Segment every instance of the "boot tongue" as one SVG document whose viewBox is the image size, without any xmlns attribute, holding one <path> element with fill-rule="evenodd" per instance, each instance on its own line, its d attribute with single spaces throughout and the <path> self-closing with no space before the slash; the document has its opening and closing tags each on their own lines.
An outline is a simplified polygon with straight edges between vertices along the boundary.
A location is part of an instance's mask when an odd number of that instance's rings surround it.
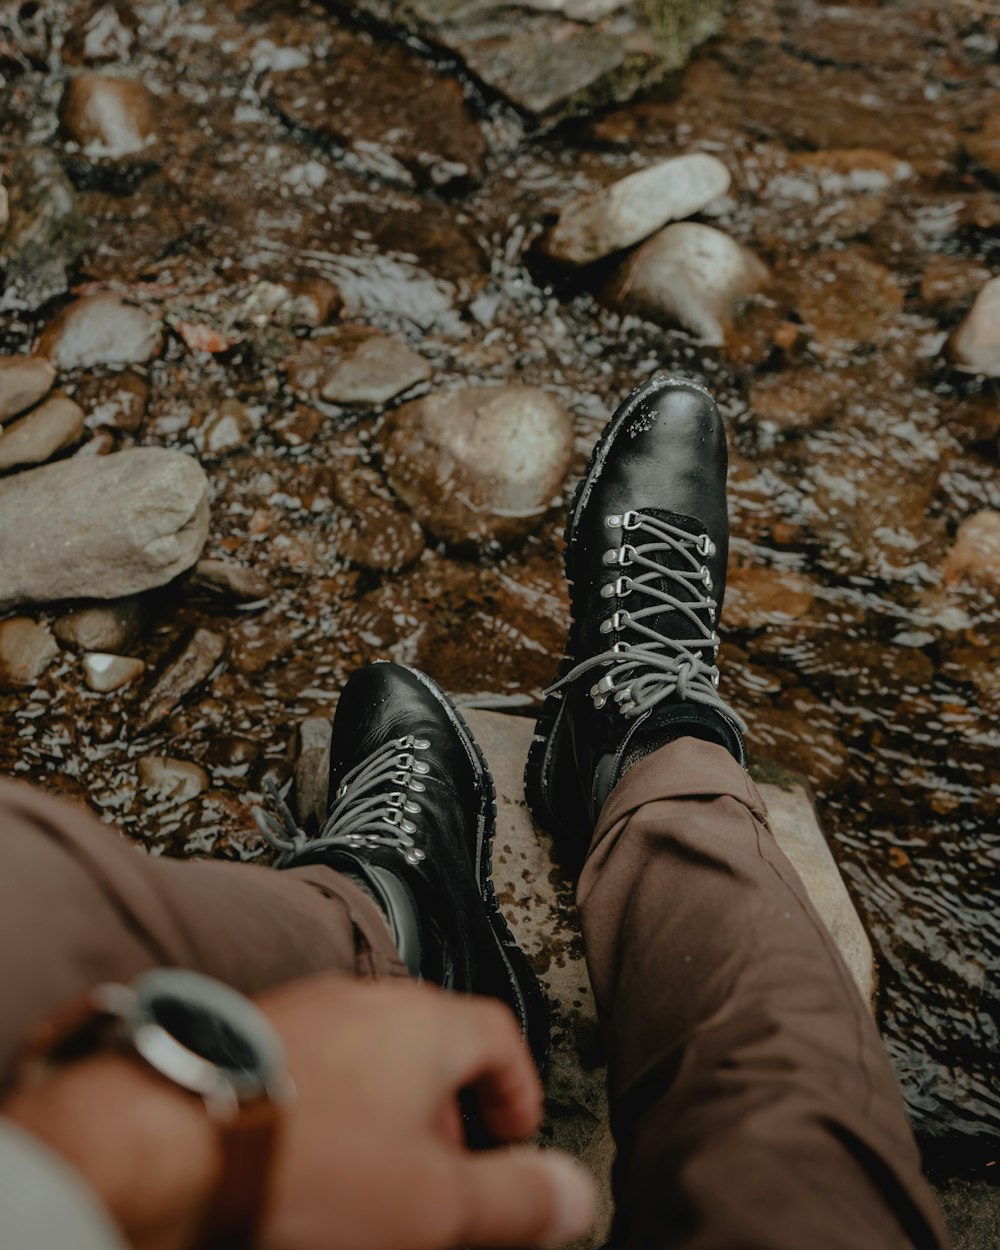
<svg viewBox="0 0 1000 1250">
<path fill-rule="evenodd" d="M 689 617 L 680 611 L 668 609 L 664 604 L 663 612 L 654 617 L 651 615 L 643 618 L 645 624 L 668 638 L 691 639 L 697 636 L 697 629 Z M 695 538 L 707 533 L 706 527 L 696 519 L 659 508 L 636 509 L 639 515 L 648 516 L 666 525 L 681 530 Z M 662 579 L 652 583 L 656 588 L 683 603 L 694 603 L 705 597 L 703 584 L 666 576 Z M 661 550 L 642 553 L 644 558 L 672 572 L 682 572 L 689 575 L 697 570 L 686 557 L 664 544 Z M 632 547 L 642 547 L 660 542 L 654 535 L 645 530 L 629 531 Z M 651 607 L 656 600 L 652 597 L 645 597 L 641 586 L 635 593 L 638 597 L 637 607 Z M 712 624 L 708 619 L 706 608 L 696 609 L 697 616 L 711 630 Z M 640 568 L 638 575 L 651 574 L 651 570 Z M 623 606 L 628 610 L 631 606 L 627 601 Z"/>
</svg>

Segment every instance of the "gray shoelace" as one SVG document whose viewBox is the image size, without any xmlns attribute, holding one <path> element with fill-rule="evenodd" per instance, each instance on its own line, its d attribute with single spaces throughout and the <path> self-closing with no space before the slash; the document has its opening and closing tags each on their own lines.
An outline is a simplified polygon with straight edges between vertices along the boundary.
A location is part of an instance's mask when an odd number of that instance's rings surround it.
<svg viewBox="0 0 1000 1250">
<path fill-rule="evenodd" d="M 717 614 L 710 573 L 705 561 L 716 549 L 706 534 L 698 535 L 643 513 L 632 511 L 606 517 L 607 528 L 619 531 L 620 544 L 605 551 L 603 563 L 633 570 L 602 586 L 601 597 L 615 601 L 615 612 L 600 624 L 601 634 L 628 631 L 636 638 L 615 642 L 609 649 L 581 662 L 551 687 L 547 694 L 567 687 L 600 667 L 608 670 L 588 691 L 596 708 L 602 708 L 611 697 L 625 717 L 636 718 L 672 696 L 707 705 L 722 713 L 743 732 L 747 725 L 718 694 L 719 672 L 714 660 L 721 640 L 713 628 Z M 653 620 L 664 613 L 679 614 L 691 623 L 693 638 L 673 638 L 653 628 Z M 628 611 L 616 605 L 633 594 L 652 601 Z M 669 568 L 654 558 L 659 555 L 678 556 L 683 568 Z"/>
<path fill-rule="evenodd" d="M 257 807 L 252 810 L 255 822 L 266 842 L 280 853 L 275 862 L 278 868 L 292 865 L 303 852 L 341 847 L 347 849 L 387 847 L 401 851 L 409 864 L 419 863 L 426 856 L 411 837 L 418 827 L 407 817 L 421 813 L 421 806 L 410 794 L 423 792 L 427 787 L 419 778 L 430 771 L 426 762 L 417 758 L 417 753 L 427 750 L 431 744 L 427 738 L 410 735 L 390 741 L 344 775 L 327 818 L 317 835 L 311 836 L 300 826 L 272 780 L 265 785 L 276 815 Z"/>
</svg>

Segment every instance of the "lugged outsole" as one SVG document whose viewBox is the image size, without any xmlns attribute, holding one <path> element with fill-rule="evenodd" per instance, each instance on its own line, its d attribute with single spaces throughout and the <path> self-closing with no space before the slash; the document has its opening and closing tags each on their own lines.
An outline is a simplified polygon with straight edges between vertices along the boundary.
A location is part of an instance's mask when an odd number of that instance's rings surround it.
<svg viewBox="0 0 1000 1250">
<path fill-rule="evenodd" d="M 577 627 L 573 562 L 574 523 L 584 490 L 618 431 L 634 410 L 635 406 L 650 395 L 674 387 L 689 387 L 714 400 L 709 391 L 694 380 L 668 375 L 655 376 L 633 390 L 616 411 L 605 427 L 592 450 L 585 470 L 575 488 L 564 531 L 564 570 L 570 593 L 570 622 L 565 653 L 560 662 L 555 681 L 561 679 L 576 663 L 573 653 L 574 634 Z M 557 691 L 546 697 L 537 720 L 524 771 L 524 790 L 526 802 L 534 820 L 551 834 L 570 864 L 577 865 L 585 849 L 579 845 L 582 831 L 562 821 L 553 810 L 546 794 L 545 767 L 550 745 L 563 700 L 563 691 Z"/>
<path fill-rule="evenodd" d="M 424 673 L 405 665 L 400 665 L 420 680 L 438 701 L 478 761 L 482 792 L 478 836 L 478 854 L 480 895 L 487 910 L 487 917 L 498 946 L 501 957 L 508 970 L 522 1033 L 541 1074 L 547 1066 L 550 1045 L 548 1004 L 540 985 L 500 909 L 492 876 L 492 856 L 495 837 L 497 809 L 495 784 L 483 751 L 462 714 L 438 685 Z"/>
</svg>

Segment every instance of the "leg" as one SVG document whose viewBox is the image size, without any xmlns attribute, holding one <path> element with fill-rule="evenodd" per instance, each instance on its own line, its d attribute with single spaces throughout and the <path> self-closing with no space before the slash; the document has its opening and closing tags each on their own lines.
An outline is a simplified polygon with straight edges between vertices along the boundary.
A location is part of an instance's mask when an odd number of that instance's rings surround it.
<svg viewBox="0 0 1000 1250">
<path fill-rule="evenodd" d="M 722 746 L 682 737 L 639 761 L 619 782 L 601 815 L 578 891 L 594 991 L 610 1038 L 612 1125 L 618 1146 L 616 1245 L 638 1248 L 683 1247 L 687 1250 L 803 1250 L 938 1248 L 947 1243 L 932 1195 L 920 1174 L 919 1159 L 892 1070 L 869 1012 L 795 872 L 774 841 L 760 796 L 749 777 Z"/>
<path fill-rule="evenodd" d="M 0 1085 L 26 1029 L 61 1005 L 105 979 L 126 979 L 156 965 L 178 965 L 201 971 L 250 994 L 311 973 L 334 970 L 363 975 L 405 974 L 385 923 L 372 900 L 336 871 L 321 864 L 279 872 L 253 865 L 155 859 L 141 853 L 83 809 L 16 784 L 0 783 L 0 1025 Z"/>
</svg>

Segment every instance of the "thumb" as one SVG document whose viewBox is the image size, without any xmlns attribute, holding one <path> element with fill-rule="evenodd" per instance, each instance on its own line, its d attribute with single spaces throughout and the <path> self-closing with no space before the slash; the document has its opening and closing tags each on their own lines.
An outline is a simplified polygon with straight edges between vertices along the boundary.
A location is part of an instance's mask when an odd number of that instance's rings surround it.
<svg viewBox="0 0 1000 1250">
<path fill-rule="evenodd" d="M 596 1184 L 588 1171 L 562 1152 L 523 1147 L 466 1155 L 459 1175 L 465 1216 L 457 1244 L 470 1244 L 483 1247 L 556 1247 L 585 1234 L 593 1225 L 596 1212 Z"/>
</svg>

